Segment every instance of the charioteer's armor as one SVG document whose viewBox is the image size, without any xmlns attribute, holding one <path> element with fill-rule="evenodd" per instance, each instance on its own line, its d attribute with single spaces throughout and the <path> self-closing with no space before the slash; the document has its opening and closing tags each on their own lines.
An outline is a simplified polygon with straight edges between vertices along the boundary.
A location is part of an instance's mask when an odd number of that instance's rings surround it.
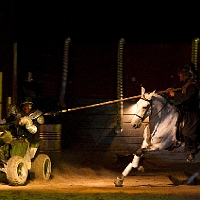
<svg viewBox="0 0 200 200">
<path fill-rule="evenodd" d="M 33 105 L 31 98 L 27 97 L 25 97 L 21 103 L 20 108 L 20 109 L 15 105 L 11 105 L 9 108 L 9 117 L 0 121 L 0 124 L 4 124 L 7 125 L 8 129 L 5 129 L 11 132 L 13 138 L 22 138 L 30 140 L 32 139 L 34 134 L 36 133 L 38 129 L 38 125 L 43 124 L 44 122 L 44 117 L 42 111 L 41 111 L 37 109 L 36 110 L 32 109 Z"/>
</svg>

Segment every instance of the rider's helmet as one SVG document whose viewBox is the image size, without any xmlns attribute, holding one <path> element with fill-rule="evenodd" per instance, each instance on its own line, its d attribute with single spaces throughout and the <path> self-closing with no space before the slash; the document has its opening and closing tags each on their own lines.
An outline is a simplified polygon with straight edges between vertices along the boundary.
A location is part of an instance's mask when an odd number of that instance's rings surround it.
<svg viewBox="0 0 200 200">
<path fill-rule="evenodd" d="M 178 73 L 181 73 L 186 76 L 190 78 L 193 77 L 193 73 L 190 66 L 188 65 L 184 65 L 182 66 L 178 69 Z"/>
</svg>

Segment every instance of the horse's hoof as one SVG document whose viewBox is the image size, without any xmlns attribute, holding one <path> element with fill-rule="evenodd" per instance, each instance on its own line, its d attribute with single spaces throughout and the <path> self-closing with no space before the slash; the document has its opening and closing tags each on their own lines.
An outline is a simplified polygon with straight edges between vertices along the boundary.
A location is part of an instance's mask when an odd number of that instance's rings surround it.
<svg viewBox="0 0 200 200">
<path fill-rule="evenodd" d="M 144 172 L 145 171 L 143 166 L 140 166 L 136 169 L 140 172 Z"/>
<path fill-rule="evenodd" d="M 121 178 L 117 177 L 117 178 L 114 183 L 115 185 L 115 187 L 122 187 L 123 185 L 123 180 L 125 179 Z"/>
<path fill-rule="evenodd" d="M 189 162 L 193 162 L 194 158 L 194 155 L 192 154 L 188 154 L 187 157 L 186 161 Z"/>
</svg>

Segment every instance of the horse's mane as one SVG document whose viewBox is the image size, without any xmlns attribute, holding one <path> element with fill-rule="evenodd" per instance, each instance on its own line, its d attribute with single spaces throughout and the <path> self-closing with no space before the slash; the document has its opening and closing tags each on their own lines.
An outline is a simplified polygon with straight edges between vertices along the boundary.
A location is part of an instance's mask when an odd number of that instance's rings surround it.
<svg viewBox="0 0 200 200">
<path fill-rule="evenodd" d="M 173 105 L 173 104 L 167 96 L 163 94 L 162 96 L 162 94 L 154 93 L 154 95 L 152 97 L 153 102 L 155 100 L 156 100 L 164 104 L 169 103 L 172 107 Z"/>
<path fill-rule="evenodd" d="M 159 94 L 155 93 L 154 94 L 152 97 L 152 105 L 153 107 L 152 114 L 154 113 L 154 114 L 156 113 L 161 111 L 162 115 L 166 115 L 172 111 L 172 110 L 177 111 L 177 109 L 173 103 L 171 102 L 169 98 L 168 98 L 164 95 Z M 155 113 L 154 112 L 155 111 Z"/>
<path fill-rule="evenodd" d="M 177 113 L 177 109 L 169 99 L 164 95 L 159 94 L 155 93 L 154 94 L 152 97 L 152 108 L 151 112 L 150 121 L 151 133 L 158 129 L 154 127 L 156 127 L 161 125 L 161 123 L 163 127 L 165 127 L 165 130 L 169 130 L 168 129 L 166 126 L 163 126 L 166 123 L 163 123 L 163 120 L 169 125 L 168 123 L 170 122 L 171 124 L 171 120 L 177 115 L 174 113 Z M 169 120 L 165 121 L 167 117 L 169 118 L 167 119 Z"/>
</svg>

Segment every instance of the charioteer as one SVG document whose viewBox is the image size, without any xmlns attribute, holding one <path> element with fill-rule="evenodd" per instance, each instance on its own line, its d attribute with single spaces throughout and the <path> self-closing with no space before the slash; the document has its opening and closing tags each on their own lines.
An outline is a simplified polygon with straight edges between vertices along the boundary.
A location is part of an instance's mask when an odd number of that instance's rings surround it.
<svg viewBox="0 0 200 200">
<path fill-rule="evenodd" d="M 1 124 L 8 124 L 8 129 L 11 133 L 13 137 L 20 138 L 27 138 L 28 140 L 32 140 L 33 136 L 37 131 L 39 125 L 44 123 L 44 117 L 42 111 L 41 111 L 37 109 L 33 109 L 33 103 L 31 98 L 29 97 L 24 97 L 22 100 L 19 108 L 18 109 L 16 105 L 11 105 L 9 109 L 9 114 L 8 118 L 1 120 L 0 121 Z M 26 122 L 26 123 L 24 122 L 25 120 Z"/>
</svg>

